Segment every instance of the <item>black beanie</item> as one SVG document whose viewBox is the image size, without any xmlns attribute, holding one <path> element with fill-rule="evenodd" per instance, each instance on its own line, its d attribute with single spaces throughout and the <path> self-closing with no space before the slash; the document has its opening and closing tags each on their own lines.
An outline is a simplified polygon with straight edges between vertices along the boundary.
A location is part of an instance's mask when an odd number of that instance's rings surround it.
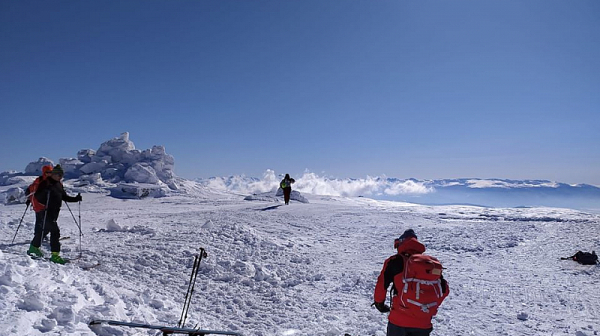
<svg viewBox="0 0 600 336">
<path fill-rule="evenodd" d="M 57 174 L 62 176 L 64 175 L 64 171 L 60 165 L 61 164 L 57 164 L 52 170 L 52 174 Z"/>
<path fill-rule="evenodd" d="M 401 240 L 407 239 L 409 238 L 413 238 L 418 239 L 413 229 L 408 229 L 398 238 Z"/>
</svg>

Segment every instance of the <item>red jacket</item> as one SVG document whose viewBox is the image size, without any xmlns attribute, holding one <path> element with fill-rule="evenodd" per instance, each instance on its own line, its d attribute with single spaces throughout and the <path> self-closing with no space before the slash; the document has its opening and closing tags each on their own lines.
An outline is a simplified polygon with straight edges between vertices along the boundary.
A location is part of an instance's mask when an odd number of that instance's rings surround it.
<svg viewBox="0 0 600 336">
<path fill-rule="evenodd" d="M 398 254 L 390 257 L 385 261 L 377 282 L 374 293 L 374 301 L 378 303 L 384 303 L 386 299 L 387 291 L 390 284 L 394 282 L 394 276 L 397 281 L 402 279 L 405 261 L 410 255 L 425 252 L 425 246 L 419 242 L 414 238 L 410 238 L 403 241 L 397 248 Z M 400 300 L 393 300 L 397 293 L 395 285 L 392 285 L 392 302 L 391 311 L 388 317 L 389 321 L 396 326 L 414 328 L 428 329 L 432 327 L 431 317 L 416 317 L 400 304 Z M 447 281 L 442 278 L 442 284 L 443 294 L 438 303 L 438 307 L 449 293 L 449 287 Z"/>
<path fill-rule="evenodd" d="M 32 204 L 32 208 L 33 208 L 35 212 L 39 212 L 45 210 L 45 205 L 38 201 L 34 196 L 35 192 L 36 193 L 40 183 L 48 178 L 45 174 L 51 173 L 52 169 L 53 169 L 52 165 L 47 165 L 42 167 L 42 175 L 36 178 L 32 184 L 26 189 L 26 193 L 27 197 Z"/>
</svg>

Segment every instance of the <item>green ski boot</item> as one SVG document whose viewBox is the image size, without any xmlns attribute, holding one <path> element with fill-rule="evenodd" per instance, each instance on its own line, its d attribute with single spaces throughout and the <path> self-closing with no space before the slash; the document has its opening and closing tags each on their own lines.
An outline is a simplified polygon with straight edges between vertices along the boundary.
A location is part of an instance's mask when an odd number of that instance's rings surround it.
<svg viewBox="0 0 600 336">
<path fill-rule="evenodd" d="M 59 252 L 52 252 L 52 254 L 50 260 L 52 262 L 57 263 L 63 265 L 67 263 L 68 261 L 64 259 L 59 256 Z"/>
<path fill-rule="evenodd" d="M 30 245 L 29 249 L 27 252 L 28 255 L 36 257 L 40 257 L 40 258 L 44 256 L 40 248 L 36 247 L 32 245 Z"/>
</svg>

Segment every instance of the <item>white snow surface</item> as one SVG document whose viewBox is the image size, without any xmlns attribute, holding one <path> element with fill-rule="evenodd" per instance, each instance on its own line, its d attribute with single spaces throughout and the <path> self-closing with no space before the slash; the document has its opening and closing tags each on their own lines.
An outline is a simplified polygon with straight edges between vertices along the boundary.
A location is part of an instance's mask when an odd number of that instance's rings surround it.
<svg viewBox="0 0 600 336">
<path fill-rule="evenodd" d="M 14 244 L 10 243 L 25 209 L 25 205 L 0 205 L 0 335 L 157 335 L 143 330 L 107 326 L 91 329 L 87 323 L 93 319 L 106 319 L 175 326 L 179 320 L 195 254 L 201 246 L 208 254 L 201 264 L 187 326 L 205 329 L 237 331 L 245 335 L 385 335 L 387 317 L 371 306 L 376 279 L 386 258 L 393 254 L 393 240 L 406 229 L 413 228 L 431 255 L 441 260 L 451 291 L 434 320 L 434 335 L 597 335 L 600 331 L 599 266 L 584 266 L 560 259 L 580 250 L 598 249 L 600 245 L 600 215 L 559 208 L 489 208 L 469 206 L 427 206 L 354 197 L 302 195 L 310 202 L 283 205 L 280 200 L 246 200 L 239 194 L 213 191 L 186 181 L 186 194 L 174 194 L 159 198 L 117 199 L 102 193 L 84 193 L 82 205 L 63 206 L 59 220 L 62 235 L 72 237 L 62 241 L 62 255 L 70 259 L 79 256 L 79 232 L 74 220 L 81 215 L 83 258 L 65 266 L 31 259 L 25 255 L 33 230 L 34 214 L 27 211 Z M 41 247 L 49 255 L 49 246 Z"/>
</svg>

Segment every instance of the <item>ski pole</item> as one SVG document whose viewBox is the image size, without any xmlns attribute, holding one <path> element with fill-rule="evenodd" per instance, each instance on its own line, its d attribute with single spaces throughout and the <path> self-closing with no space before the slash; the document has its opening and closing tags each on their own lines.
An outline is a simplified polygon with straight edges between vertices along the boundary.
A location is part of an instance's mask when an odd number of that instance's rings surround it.
<svg viewBox="0 0 600 336">
<path fill-rule="evenodd" d="M 75 223 L 79 230 L 80 234 L 81 237 L 83 235 L 80 224 L 78 222 L 70 208 L 67 202 L 65 200 L 65 204 L 66 204 L 69 211 L 72 216 L 72 219 L 73 217 Z"/>
<path fill-rule="evenodd" d="M 50 195 L 50 191 L 48 191 L 47 196 L 47 200 L 46 204 L 44 208 L 44 216 L 42 226 L 41 236 L 40 241 L 40 246 L 43 237 L 44 237 L 45 226 L 47 218 L 47 213 L 48 209 L 47 208 L 49 204 Z M 36 216 L 36 222 L 37 220 L 37 214 Z"/>
<path fill-rule="evenodd" d="M 25 215 L 29 207 L 29 204 L 27 204 L 25 211 L 19 222 L 19 223 L 14 236 L 11 242 L 11 244 L 13 244 L 16 237 L 19 229 L 21 225 Z"/>
<path fill-rule="evenodd" d="M 186 296 L 184 306 L 182 313 L 181 318 L 178 324 L 179 328 L 183 328 L 187 319 L 187 316 L 191 302 L 192 295 L 194 291 L 195 285 L 196 280 L 201 262 L 203 257 L 206 258 L 207 254 L 204 248 L 200 248 L 200 253 L 196 256 L 194 260 L 194 264 L 188 287 L 188 291 L 186 292 Z"/>
<path fill-rule="evenodd" d="M 80 259 L 82 256 L 82 247 L 81 236 L 83 235 L 82 233 L 81 212 L 81 201 L 79 201 L 78 204 L 78 210 L 79 222 L 80 238 L 80 242 L 79 240 L 80 246 Z"/>
<path fill-rule="evenodd" d="M 189 301 L 191 294 L 190 292 L 192 287 L 192 284 L 194 280 L 194 276 L 197 270 L 199 262 L 198 261 L 199 257 L 195 255 L 192 271 L 188 285 L 184 302 L 184 306 L 182 312 L 181 317 L 178 323 L 178 327 L 181 328 L 183 327 L 187 318 L 187 310 L 189 305 Z"/>
<path fill-rule="evenodd" d="M 77 221 L 67 202 L 65 200 L 65 203 L 75 222 L 77 227 L 78 227 L 80 233 L 79 236 L 79 246 L 80 254 L 79 256 L 81 259 L 82 255 L 82 245 L 81 238 L 83 235 L 82 230 L 80 225 Z"/>
</svg>

